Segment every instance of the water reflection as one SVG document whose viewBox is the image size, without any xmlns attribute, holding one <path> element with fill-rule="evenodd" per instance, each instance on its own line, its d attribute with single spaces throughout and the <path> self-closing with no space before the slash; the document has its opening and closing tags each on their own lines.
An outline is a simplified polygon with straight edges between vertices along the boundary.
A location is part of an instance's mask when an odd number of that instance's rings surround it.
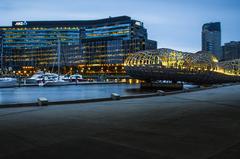
<svg viewBox="0 0 240 159">
<path fill-rule="evenodd" d="M 21 103 L 37 102 L 36 101 L 38 97 L 45 97 L 50 101 L 58 101 L 71 100 L 88 99 L 99 98 L 110 97 L 110 94 L 114 92 L 120 94 L 121 96 L 147 93 L 151 93 L 157 91 L 155 90 L 144 90 L 140 89 L 140 84 L 100 84 L 96 85 L 77 85 L 79 86 L 73 85 L 69 86 L 51 87 L 27 87 L 5 88 L 1 88 L 0 91 L 0 104 Z M 198 86 L 190 85 L 184 85 L 185 88 L 193 88 Z"/>
<path fill-rule="evenodd" d="M 37 97 L 46 97 L 50 101 L 75 100 L 84 99 L 101 98 L 106 97 L 110 97 L 110 94 L 114 92 L 120 94 L 121 96 L 124 95 L 130 95 L 142 93 L 146 93 L 146 91 L 140 91 L 140 85 L 138 84 L 103 84 L 101 85 L 80 85 L 76 86 L 74 85 L 70 86 L 52 87 L 28 87 L 12 88 L 8 88 L 0 89 L 0 104 L 19 103 L 36 102 Z"/>
</svg>

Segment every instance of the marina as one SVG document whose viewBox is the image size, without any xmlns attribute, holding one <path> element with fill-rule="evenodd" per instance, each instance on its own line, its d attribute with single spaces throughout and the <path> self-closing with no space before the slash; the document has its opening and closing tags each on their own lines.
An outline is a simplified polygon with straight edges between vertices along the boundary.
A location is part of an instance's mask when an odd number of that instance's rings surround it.
<svg viewBox="0 0 240 159">
<path fill-rule="evenodd" d="M 14 78 L 0 78 L 0 88 L 6 88 L 15 87 L 17 84 L 17 80 Z"/>
<path fill-rule="evenodd" d="M 111 93 L 115 92 L 121 95 L 130 95 L 142 93 L 146 93 L 146 91 L 141 91 L 139 90 L 140 86 L 139 84 L 90 84 L 92 85 L 86 84 L 82 84 L 80 85 L 75 85 L 51 87 L 25 87 L 5 88 L 1 88 L 0 91 L 0 105 L 7 104 L 23 103 L 36 102 L 37 98 L 42 97 L 46 97 L 50 102 L 53 101 L 76 100 L 83 99 L 87 99 L 100 98 L 109 97 Z"/>
<path fill-rule="evenodd" d="M 32 158 L 36 159 L 49 158 L 101 158 L 114 159 L 117 153 L 117 158 L 130 159 L 172 159 L 176 158 L 193 159 L 231 159 L 239 159 L 235 154 L 239 154 L 240 126 L 239 128 L 240 116 L 239 101 L 240 86 L 234 86 L 224 87 L 202 91 L 193 92 L 186 94 L 178 94 L 167 96 L 134 99 L 93 103 L 84 103 L 70 104 L 63 106 L 57 105 L 49 107 L 43 107 L 7 108 L 0 111 L 1 118 L 0 123 L 1 137 L 0 135 L 1 145 L 0 154 L 2 155 L 1 159 L 7 159 Z M 204 156 L 214 156 L 210 158 Z"/>
<path fill-rule="evenodd" d="M 145 94 L 156 92 L 156 90 L 146 89 L 140 89 L 140 84 L 117 83 L 115 82 L 82 82 L 77 85 L 56 86 L 54 87 L 47 87 L 31 86 L 25 87 L 0 88 L 0 105 L 9 104 L 29 103 L 36 102 L 39 97 L 43 97 L 47 98 L 49 102 L 66 101 L 83 100 L 103 98 L 109 98 L 112 93 L 116 93 L 122 96 L 127 96 Z M 191 85 L 185 84 L 183 87 L 186 89 L 190 89 L 198 87 L 197 85 Z"/>
<path fill-rule="evenodd" d="M 240 0 L 184 1 L 141 1 L 137 0 L 127 1 L 116 1 L 112 0 L 96 1 L 43 0 L 39 1 L 29 0 L 14 1 L 8 0 L 1 0 L 0 7 L 1 18 L 0 27 L 0 159 L 70 159 L 74 158 L 93 159 L 97 158 L 112 159 L 240 159 L 240 38 Z"/>
</svg>

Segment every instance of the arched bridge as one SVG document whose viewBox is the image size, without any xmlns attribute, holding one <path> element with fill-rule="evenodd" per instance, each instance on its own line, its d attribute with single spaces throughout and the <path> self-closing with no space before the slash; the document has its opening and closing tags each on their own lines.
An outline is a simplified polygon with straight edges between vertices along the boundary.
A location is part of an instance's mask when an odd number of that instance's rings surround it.
<svg viewBox="0 0 240 159">
<path fill-rule="evenodd" d="M 199 84 L 208 84 L 221 83 L 236 82 L 240 82 L 240 59 L 230 61 L 218 62 L 217 58 L 212 54 L 208 52 L 203 52 L 191 53 L 178 51 L 170 49 L 163 48 L 158 50 L 142 51 L 129 55 L 125 61 L 125 67 L 127 74 L 134 78 L 147 81 L 170 80 L 175 82 L 179 81 L 188 82 Z"/>
</svg>

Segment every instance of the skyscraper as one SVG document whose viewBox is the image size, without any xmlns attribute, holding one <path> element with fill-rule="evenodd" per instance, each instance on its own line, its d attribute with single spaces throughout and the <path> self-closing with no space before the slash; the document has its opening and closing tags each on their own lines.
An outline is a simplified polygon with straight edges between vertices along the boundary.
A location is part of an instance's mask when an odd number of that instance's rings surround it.
<svg viewBox="0 0 240 159">
<path fill-rule="evenodd" d="M 221 26 L 220 22 L 215 22 L 213 23 L 207 23 L 203 25 L 202 30 L 202 51 L 208 51 L 212 53 L 218 57 L 220 59 L 222 59 L 221 41 Z"/>
<path fill-rule="evenodd" d="M 225 43 L 222 50 L 223 50 L 223 60 L 229 60 L 240 59 L 240 41 L 232 41 L 228 43 Z"/>
</svg>

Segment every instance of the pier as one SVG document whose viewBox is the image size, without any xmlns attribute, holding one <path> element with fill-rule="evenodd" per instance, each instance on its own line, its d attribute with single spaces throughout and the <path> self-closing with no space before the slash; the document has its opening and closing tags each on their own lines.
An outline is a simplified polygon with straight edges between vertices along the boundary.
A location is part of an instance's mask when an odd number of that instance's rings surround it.
<svg viewBox="0 0 240 159">
<path fill-rule="evenodd" d="M 158 159 L 162 158 L 167 159 L 181 158 L 188 159 L 212 159 L 235 158 L 240 155 L 240 115 L 239 97 L 240 89 L 240 85 L 234 85 L 192 92 L 162 96 L 158 96 L 146 98 L 109 101 L 105 102 L 59 105 L 44 107 L 8 108 L 0 109 L 0 159 L 35 158 L 33 159 L 52 158 L 100 158 L 111 159 L 115 158 L 136 159 Z"/>
</svg>

